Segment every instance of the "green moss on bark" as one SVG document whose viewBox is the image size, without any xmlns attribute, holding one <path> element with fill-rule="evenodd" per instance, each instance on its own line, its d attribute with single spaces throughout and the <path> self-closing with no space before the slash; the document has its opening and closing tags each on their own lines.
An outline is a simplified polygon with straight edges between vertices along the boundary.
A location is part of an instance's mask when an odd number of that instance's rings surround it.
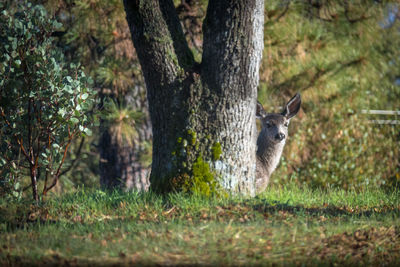
<svg viewBox="0 0 400 267">
<path fill-rule="evenodd" d="M 215 142 L 212 147 L 211 149 L 212 153 L 212 156 L 214 161 L 218 160 L 221 156 L 222 152 L 221 144 L 219 142 Z"/>
<path fill-rule="evenodd" d="M 207 196 L 209 196 L 216 193 L 217 183 L 215 177 L 215 173 L 212 172 L 208 163 L 204 161 L 201 155 L 196 160 L 192 167 L 192 175 L 185 182 L 183 186 L 184 191 L 187 192 Z"/>
<path fill-rule="evenodd" d="M 177 140 L 175 149 L 172 156 L 176 158 L 176 165 L 178 173 L 170 176 L 174 177 L 170 181 L 173 189 L 178 191 L 182 190 L 190 194 L 196 194 L 206 196 L 216 195 L 221 196 L 227 194 L 223 190 L 218 181 L 218 175 L 212 168 L 210 164 L 211 162 L 219 159 L 222 153 L 222 151 L 220 143 L 216 142 L 209 148 L 204 148 L 204 143 L 199 142 L 201 139 L 194 130 L 188 130 L 184 137 L 179 137 Z M 190 158 L 192 158 L 192 164 L 190 164 Z M 211 158 L 211 160 L 206 160 L 206 158 Z M 202 155 L 209 155 L 206 157 Z M 199 148 L 203 145 L 202 149 Z"/>
</svg>

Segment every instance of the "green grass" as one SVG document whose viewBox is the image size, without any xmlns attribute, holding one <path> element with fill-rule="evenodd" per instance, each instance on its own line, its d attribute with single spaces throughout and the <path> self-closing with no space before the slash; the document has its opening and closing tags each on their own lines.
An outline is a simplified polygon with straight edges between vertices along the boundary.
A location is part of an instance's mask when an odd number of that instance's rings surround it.
<svg viewBox="0 0 400 267">
<path fill-rule="evenodd" d="M 337 190 L 313 190 L 290 185 L 285 187 L 274 187 L 256 198 L 229 198 L 221 199 L 172 194 L 163 197 L 150 193 L 144 194 L 80 190 L 76 192 L 49 199 L 37 207 L 26 201 L 11 203 L 0 200 L 0 265 L 94 265 L 127 265 L 132 264 L 157 265 L 185 264 L 238 265 L 327 265 L 331 264 L 348 265 L 374 265 L 381 263 L 396 265 L 400 263 L 400 193 L 371 189 L 361 192 Z"/>
</svg>

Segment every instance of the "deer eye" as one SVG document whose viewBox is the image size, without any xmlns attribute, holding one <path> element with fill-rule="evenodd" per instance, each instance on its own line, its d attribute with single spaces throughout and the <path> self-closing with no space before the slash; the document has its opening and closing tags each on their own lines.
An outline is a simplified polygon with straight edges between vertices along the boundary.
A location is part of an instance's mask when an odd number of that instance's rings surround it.
<svg viewBox="0 0 400 267">
<path fill-rule="evenodd" d="M 266 127 L 268 128 L 272 127 L 272 123 L 268 121 L 266 123 Z"/>
<path fill-rule="evenodd" d="M 289 123 L 287 122 L 285 122 L 284 125 L 286 127 L 288 127 Z"/>
</svg>

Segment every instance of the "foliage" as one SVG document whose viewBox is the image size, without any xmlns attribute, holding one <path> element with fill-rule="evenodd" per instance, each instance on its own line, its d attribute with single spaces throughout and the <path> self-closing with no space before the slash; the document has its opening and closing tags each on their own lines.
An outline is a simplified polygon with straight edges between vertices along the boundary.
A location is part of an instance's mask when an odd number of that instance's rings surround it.
<svg viewBox="0 0 400 267">
<path fill-rule="evenodd" d="M 377 109 L 398 110 L 400 87 L 394 83 L 399 69 L 394 60 L 400 39 L 397 26 L 386 28 L 381 25 L 385 20 L 389 6 L 374 1 L 326 1 L 313 5 L 304 1 L 275 1 L 266 6 L 265 47 L 261 73 L 259 98 L 271 112 L 279 112 L 279 104 L 284 103 L 296 92 L 300 92 L 303 100 L 302 111 L 291 123 L 289 137 L 280 166 L 271 178 L 273 183 L 285 183 L 289 180 L 296 180 L 301 186 L 308 184 L 318 187 L 363 188 L 370 186 L 378 186 L 392 187 L 398 185 L 400 180 L 400 163 L 398 125 L 379 125 L 370 123 L 370 119 L 393 119 L 363 115 L 362 110 Z"/>
<path fill-rule="evenodd" d="M 93 104 L 93 92 L 87 87 L 88 79 L 78 66 L 73 65 L 67 66 L 59 50 L 55 49 L 50 35 L 60 27 L 60 23 L 50 18 L 44 8 L 39 5 L 33 6 L 29 3 L 23 2 L 16 10 L 9 12 L 1 5 L 0 30 L 1 45 L 0 50 L 0 115 L 2 121 L 0 131 L 1 140 L 0 151 L 1 174 L 2 184 L 11 184 L 15 188 L 28 169 L 31 180 L 34 198 L 38 201 L 37 188 L 37 180 L 44 176 L 44 194 L 55 185 L 58 179 L 70 145 L 74 138 L 82 134 L 90 135 L 91 120 L 88 116 Z M 55 178 L 51 185 L 46 184 L 51 177 Z"/>
<path fill-rule="evenodd" d="M 108 125 L 111 136 L 120 144 L 125 143 L 129 144 L 133 148 L 135 143 L 139 143 L 139 137 L 138 130 L 142 126 L 142 122 L 144 118 L 144 114 L 135 110 L 130 109 L 127 107 L 119 107 L 118 103 L 108 98 L 103 105 L 103 118 Z"/>
<path fill-rule="evenodd" d="M 124 14 L 123 2 L 118 0 L 100 0 L 96 1 L 80 0 L 75 1 L 59 0 L 36 0 L 41 3 L 63 23 L 63 27 L 58 31 L 57 45 L 63 50 L 69 62 L 80 62 L 85 68 L 85 73 L 93 78 L 94 82 L 93 87 L 99 92 L 98 96 L 100 100 L 99 108 L 102 109 L 102 116 L 99 127 L 93 128 L 93 136 L 85 139 L 83 147 L 79 153 L 71 153 L 66 160 L 66 165 L 70 166 L 76 158 L 80 159 L 64 176 L 70 180 L 75 188 L 83 183 L 86 186 L 98 186 L 100 172 L 99 167 L 100 156 L 99 150 L 106 149 L 102 144 L 101 136 L 106 132 L 115 138 L 116 145 L 123 147 L 127 142 L 131 147 L 135 156 L 125 160 L 126 162 L 134 160 L 139 161 L 130 163 L 141 165 L 142 169 L 146 169 L 151 161 L 151 128 L 146 105 L 147 100 L 139 63 L 132 44 L 130 32 Z M 79 151 L 80 139 L 71 144 L 74 151 Z M 109 108 L 106 98 L 115 103 L 115 107 Z M 130 115 L 126 118 L 123 113 Z M 107 149 L 110 154 L 112 149 Z M 120 120 L 121 115 L 124 119 Z"/>
<path fill-rule="evenodd" d="M 395 266 L 399 262 L 400 250 L 399 191 L 388 193 L 382 190 L 370 189 L 360 192 L 352 190 L 314 190 L 306 186 L 301 188 L 292 183 L 286 186 L 274 187 L 264 194 L 252 199 L 204 197 L 180 193 L 161 196 L 151 193 L 135 193 L 105 192 L 98 190 L 80 190 L 47 201 L 40 206 L 29 206 L 23 201 L 10 202 L 0 199 L 0 264 L 29 265 L 61 264 L 90 265 L 121 265 L 125 264 L 152 265 L 195 265 L 323 265 L 370 265 L 383 264 Z"/>
</svg>

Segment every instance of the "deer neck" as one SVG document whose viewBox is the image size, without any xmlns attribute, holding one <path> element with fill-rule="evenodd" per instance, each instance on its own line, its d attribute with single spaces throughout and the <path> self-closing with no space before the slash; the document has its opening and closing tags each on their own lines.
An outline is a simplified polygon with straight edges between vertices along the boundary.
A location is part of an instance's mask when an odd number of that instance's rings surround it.
<svg viewBox="0 0 400 267">
<path fill-rule="evenodd" d="M 277 143 L 271 142 L 267 139 L 263 137 L 261 133 L 257 141 L 257 158 L 259 163 L 269 177 L 278 165 L 285 143 L 285 139 L 281 142 Z"/>
</svg>

